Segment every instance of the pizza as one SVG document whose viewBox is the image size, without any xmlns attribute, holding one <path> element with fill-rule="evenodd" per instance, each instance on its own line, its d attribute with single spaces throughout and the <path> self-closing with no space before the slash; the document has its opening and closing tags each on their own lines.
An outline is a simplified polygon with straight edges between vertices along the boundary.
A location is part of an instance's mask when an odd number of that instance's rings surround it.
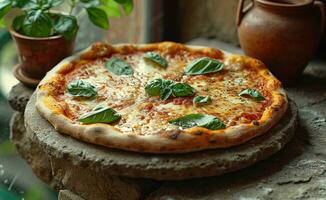
<svg viewBox="0 0 326 200">
<path fill-rule="evenodd" d="M 54 126 L 57 131 L 82 141 L 108 147 L 140 152 L 161 153 L 177 153 L 190 152 L 208 149 L 229 147 L 243 143 L 266 132 L 278 122 L 287 110 L 288 103 L 286 95 L 280 83 L 269 71 L 261 61 L 245 56 L 231 54 L 214 48 L 191 46 L 170 42 L 149 44 L 126 44 L 112 45 L 104 43 L 96 43 L 84 51 L 64 60 L 51 70 L 41 82 L 36 91 L 37 98 L 36 107 L 39 113 Z"/>
</svg>

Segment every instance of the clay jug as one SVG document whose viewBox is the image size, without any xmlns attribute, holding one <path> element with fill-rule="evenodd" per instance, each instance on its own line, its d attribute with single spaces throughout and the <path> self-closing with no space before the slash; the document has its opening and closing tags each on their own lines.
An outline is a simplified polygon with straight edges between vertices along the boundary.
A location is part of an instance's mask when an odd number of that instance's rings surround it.
<svg viewBox="0 0 326 200">
<path fill-rule="evenodd" d="M 305 67 L 316 51 L 318 47 L 324 28 L 324 7 L 322 2 L 311 0 L 253 0 L 244 8 L 244 0 L 240 0 L 239 3 L 237 16 L 238 34 L 241 47 L 246 54 L 262 61 L 268 66 L 272 73 L 286 85 L 290 85 L 294 83 L 302 73 Z"/>
</svg>

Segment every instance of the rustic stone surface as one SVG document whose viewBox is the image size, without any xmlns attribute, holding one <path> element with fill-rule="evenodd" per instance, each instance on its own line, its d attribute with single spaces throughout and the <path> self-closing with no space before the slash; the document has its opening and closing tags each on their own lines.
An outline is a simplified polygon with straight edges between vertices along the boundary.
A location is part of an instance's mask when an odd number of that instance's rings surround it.
<svg viewBox="0 0 326 200">
<path fill-rule="evenodd" d="M 58 200 L 85 200 L 72 192 L 68 190 L 61 190 L 59 191 Z"/>
<path fill-rule="evenodd" d="M 8 101 L 11 106 L 13 109 L 22 113 L 24 112 L 25 108 L 26 105 L 28 101 L 34 90 L 25 86 L 21 83 L 20 83 L 16 85 L 11 89 L 11 90 L 8 97 Z"/>
<path fill-rule="evenodd" d="M 163 155 L 153 154 L 146 154 L 116 150 L 88 144 L 58 133 L 54 129 L 48 122 L 39 115 L 35 108 L 35 95 L 33 95 L 26 108 L 25 113 L 25 125 L 27 129 L 31 129 L 35 134 L 34 140 L 36 141 L 44 148 L 46 153 L 52 157 L 70 160 L 78 165 L 82 165 L 86 166 L 90 169 L 100 169 L 106 174 L 131 177 L 135 177 L 150 178 L 158 180 L 173 180 L 216 175 L 243 168 L 253 164 L 259 160 L 263 159 L 278 151 L 284 146 L 294 133 L 294 128 L 296 121 L 296 115 L 297 111 L 295 105 L 291 103 L 291 110 L 283 120 L 269 132 L 242 145 L 228 149 L 220 149 L 197 152 L 185 154 Z"/>
</svg>

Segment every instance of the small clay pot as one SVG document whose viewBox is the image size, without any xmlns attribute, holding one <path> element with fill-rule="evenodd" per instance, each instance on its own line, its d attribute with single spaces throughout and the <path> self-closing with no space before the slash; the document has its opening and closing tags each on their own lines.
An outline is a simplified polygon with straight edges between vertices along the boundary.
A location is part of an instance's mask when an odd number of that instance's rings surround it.
<svg viewBox="0 0 326 200">
<path fill-rule="evenodd" d="M 75 38 L 68 40 L 60 35 L 49 37 L 42 37 L 38 38 L 25 36 L 17 32 L 12 29 L 9 29 L 11 34 L 16 43 L 18 50 L 21 64 L 21 68 L 22 74 L 30 78 L 39 80 L 43 78 L 48 71 L 50 70 L 63 59 L 71 55 L 74 48 Z"/>
<path fill-rule="evenodd" d="M 272 73 L 282 81 L 286 85 L 294 84 L 318 48 L 319 43 L 324 30 L 324 7 L 322 2 L 311 0 L 253 0 L 247 7 L 243 9 L 245 0 L 239 0 L 237 20 L 238 30 L 238 35 L 241 47 L 247 55 L 263 61 L 268 66 Z"/>
</svg>

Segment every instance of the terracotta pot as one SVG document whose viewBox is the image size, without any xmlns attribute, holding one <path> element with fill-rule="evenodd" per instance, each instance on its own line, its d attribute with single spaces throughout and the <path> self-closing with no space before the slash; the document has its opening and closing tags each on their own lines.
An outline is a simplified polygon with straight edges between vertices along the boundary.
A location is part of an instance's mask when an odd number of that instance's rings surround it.
<svg viewBox="0 0 326 200">
<path fill-rule="evenodd" d="M 16 32 L 12 29 L 9 30 L 11 34 L 16 43 L 18 49 L 21 66 L 22 73 L 27 77 L 40 80 L 44 77 L 46 73 L 50 70 L 63 59 L 68 56 L 72 54 L 74 48 L 75 38 L 68 40 L 61 36 L 57 36 L 37 38 L 25 36 Z"/>
<path fill-rule="evenodd" d="M 274 75 L 280 79 L 285 85 L 293 84 L 302 73 L 305 67 L 316 51 L 318 47 L 320 40 L 324 30 L 324 7 L 322 2 L 311 0 L 253 0 L 247 7 L 243 9 L 245 0 L 239 0 L 237 20 L 238 30 L 238 35 L 241 47 L 247 55 L 261 60 L 267 65 Z"/>
</svg>

